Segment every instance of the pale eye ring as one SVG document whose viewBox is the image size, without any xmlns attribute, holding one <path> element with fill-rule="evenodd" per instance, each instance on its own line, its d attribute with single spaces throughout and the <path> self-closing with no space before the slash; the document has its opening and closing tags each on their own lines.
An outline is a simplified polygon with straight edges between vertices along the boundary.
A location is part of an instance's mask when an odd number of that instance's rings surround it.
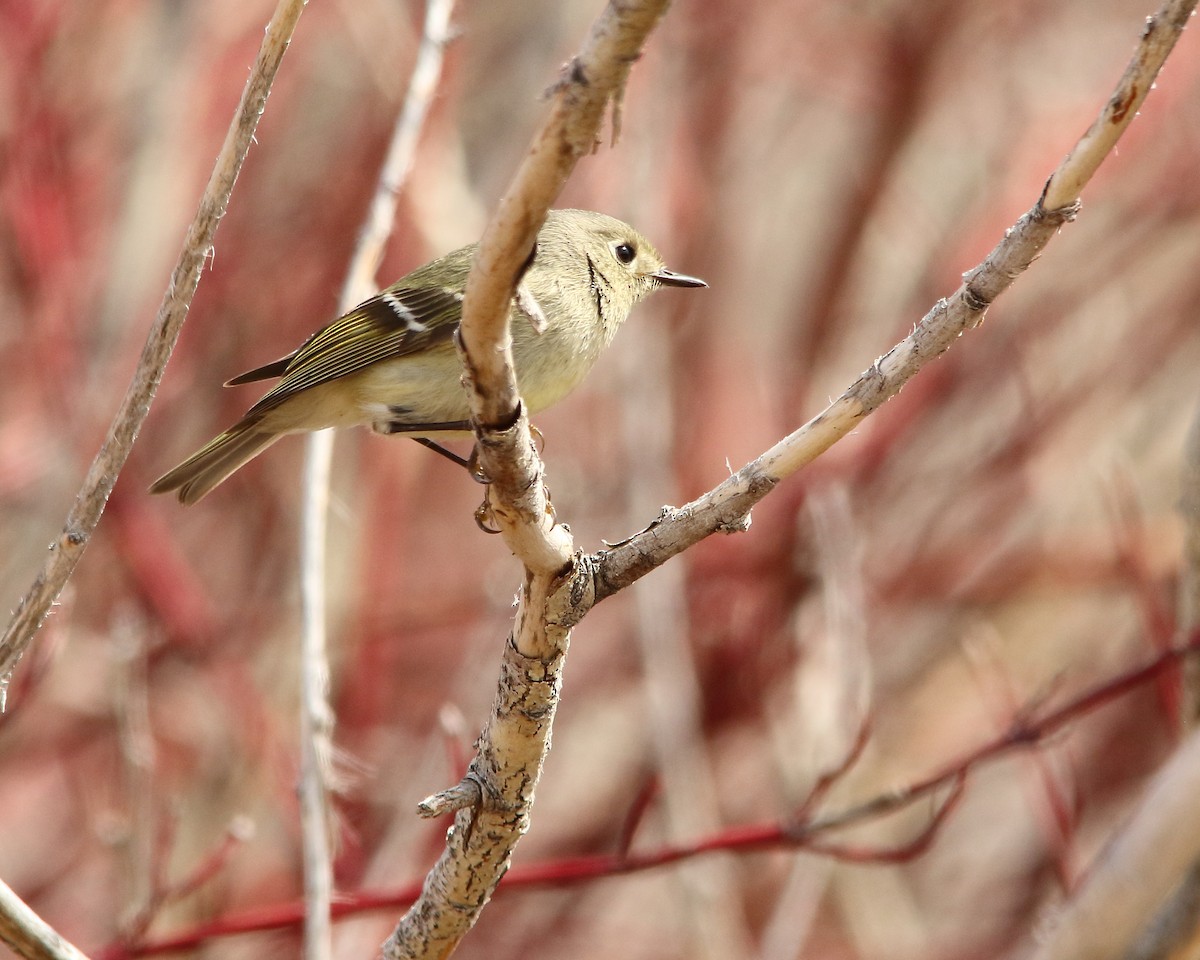
<svg viewBox="0 0 1200 960">
<path fill-rule="evenodd" d="M 629 243 L 622 242 L 613 246 L 613 252 L 616 257 L 622 264 L 627 265 L 631 264 L 636 257 L 636 249 Z"/>
</svg>

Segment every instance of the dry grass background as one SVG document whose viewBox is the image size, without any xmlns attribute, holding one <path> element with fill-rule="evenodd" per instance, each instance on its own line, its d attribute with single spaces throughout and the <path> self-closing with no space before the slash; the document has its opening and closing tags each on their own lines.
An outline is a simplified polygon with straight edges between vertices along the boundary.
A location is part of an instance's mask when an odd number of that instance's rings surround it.
<svg viewBox="0 0 1200 960">
<path fill-rule="evenodd" d="M 1085 194 L 1083 213 L 972 334 L 832 452 L 757 508 L 749 534 L 712 540 L 595 611 L 576 632 L 559 727 L 520 864 L 616 849 L 630 810 L 656 781 L 662 751 L 692 750 L 712 772 L 703 796 L 651 797 L 633 845 L 650 849 L 682 835 L 664 811 L 721 829 L 785 816 L 846 746 L 868 700 L 875 734 L 830 807 L 910 782 L 1003 729 L 1023 704 L 1062 697 L 1146 659 L 1171 636 L 1183 531 L 1176 512 L 1184 435 L 1199 398 L 1200 49 L 1191 30 L 1119 150 Z M 708 292 L 664 292 L 645 304 L 581 392 L 539 420 L 556 508 L 588 550 L 641 528 L 662 504 L 690 500 L 813 413 L 945 295 L 1031 202 L 1121 71 L 1148 7 L 1136 0 L 720 3 L 679 0 L 632 75 L 621 143 L 583 162 L 562 200 L 627 218 L 652 236 L 673 267 L 708 279 Z M 157 912 L 152 933 L 294 900 L 300 889 L 296 799 L 297 480 L 302 444 L 284 442 L 194 509 L 145 495 L 146 483 L 238 416 L 258 395 L 220 381 L 287 351 L 329 317 L 414 51 L 419 10 L 407 3 L 314 2 L 300 24 L 152 416 L 70 589 L 18 673 L 0 729 L 0 876 L 84 950 L 111 943 L 162 887 L 204 862 L 232 823 L 253 832 L 197 891 Z M 6 0 L 0 21 L 0 586 L 11 607 L 54 533 L 123 389 L 270 11 L 270 3 Z M 781 850 L 730 857 L 694 884 L 680 867 L 498 897 L 458 957 L 701 957 L 696 908 L 755 957 L 992 957 L 1030 943 L 1176 739 L 1176 687 L 1164 682 L 1103 709 L 1036 754 L 1015 755 L 971 776 L 964 802 L 924 856 L 893 866 L 846 866 Z M 424 874 L 445 829 L 412 816 L 418 799 L 451 782 L 489 701 L 518 568 L 471 520 L 480 491 L 452 466 L 405 441 L 349 433 L 338 438 L 332 527 L 334 690 L 343 773 L 336 882 L 343 891 L 404 885 Z M 540 115 L 538 97 L 598 11 L 594 1 L 467 3 L 381 278 L 385 281 L 478 235 Z M 338 924 L 338 956 L 369 956 L 395 919 L 385 911 Z M 293 955 L 294 933 L 225 939 L 206 948 L 224 957 Z M 846 838 L 882 848 L 920 830 L 921 810 Z M 448 713 L 461 715 L 454 749 L 443 727 Z M 661 649 L 687 653 L 665 669 Z"/>
</svg>

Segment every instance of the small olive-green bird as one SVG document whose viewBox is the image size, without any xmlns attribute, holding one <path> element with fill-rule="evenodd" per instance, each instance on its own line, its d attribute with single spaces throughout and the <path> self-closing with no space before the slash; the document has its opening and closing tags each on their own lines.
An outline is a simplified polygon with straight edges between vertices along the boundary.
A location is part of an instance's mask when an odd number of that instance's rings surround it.
<svg viewBox="0 0 1200 960">
<path fill-rule="evenodd" d="M 150 486 L 152 494 L 177 490 L 181 503 L 193 504 L 282 435 L 331 427 L 370 426 L 378 433 L 406 435 L 432 446 L 435 440 L 465 436 L 470 432 L 469 409 L 453 338 L 460 321 L 463 293 L 476 248 L 473 243 L 419 268 L 315 333 L 292 354 L 231 379 L 226 387 L 276 377 L 279 382 L 236 423 Z M 583 210 L 550 211 L 511 308 L 513 354 L 518 384 L 528 412 L 535 413 L 558 402 L 579 385 L 637 302 L 660 286 L 704 287 L 704 281 L 668 270 L 656 249 L 630 225 L 605 215 Z"/>
</svg>

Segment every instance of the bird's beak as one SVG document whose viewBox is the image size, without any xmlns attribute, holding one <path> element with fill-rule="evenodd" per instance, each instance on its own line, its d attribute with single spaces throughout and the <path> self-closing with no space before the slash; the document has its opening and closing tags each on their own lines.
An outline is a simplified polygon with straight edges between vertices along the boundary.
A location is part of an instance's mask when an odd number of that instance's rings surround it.
<svg viewBox="0 0 1200 960">
<path fill-rule="evenodd" d="M 662 285 L 689 288 L 708 287 L 707 283 L 700 279 L 675 272 L 664 267 L 650 275 Z"/>
</svg>

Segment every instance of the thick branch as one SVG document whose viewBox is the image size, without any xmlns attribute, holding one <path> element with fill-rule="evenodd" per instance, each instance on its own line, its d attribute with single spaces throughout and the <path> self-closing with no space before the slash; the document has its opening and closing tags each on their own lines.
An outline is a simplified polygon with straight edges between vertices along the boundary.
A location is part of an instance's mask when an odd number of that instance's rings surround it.
<svg viewBox="0 0 1200 960">
<path fill-rule="evenodd" d="M 549 209 L 578 160 L 596 145 L 605 111 L 613 103 L 614 122 L 628 74 L 651 30 L 666 12 L 670 0 L 612 1 L 595 21 L 579 54 L 566 65 L 553 91 L 550 112 L 483 235 L 466 288 L 460 342 L 463 351 L 472 410 L 479 438 L 480 465 L 492 481 L 489 498 L 495 518 L 509 545 L 530 571 L 557 573 L 570 561 L 573 545 L 564 528 L 555 525 L 545 497 L 527 425 L 520 422 L 519 396 L 513 368 L 508 315 L 520 275 Z M 527 528 L 518 535 L 515 529 L 522 524 Z"/>
<path fill-rule="evenodd" d="M 513 631 L 506 647 L 497 696 L 467 777 L 476 782 L 482 799 L 476 808 L 458 810 L 444 852 L 426 880 L 422 894 L 383 947 L 387 959 L 447 957 L 475 921 L 508 868 L 514 846 L 527 829 L 534 791 L 546 755 L 571 622 L 557 589 L 560 576 L 571 568 L 574 545 L 567 527 L 556 523 L 541 477 L 541 468 L 521 406 L 514 374 L 508 318 L 517 283 L 548 210 L 578 159 L 595 145 L 608 104 L 619 104 L 627 76 L 647 37 L 669 5 L 668 0 L 612 1 L 593 25 L 580 54 L 568 65 L 554 91 L 550 113 L 482 238 L 466 289 L 459 339 L 476 433 L 480 466 L 490 481 L 484 508 L 527 570 Z"/>
</svg>

